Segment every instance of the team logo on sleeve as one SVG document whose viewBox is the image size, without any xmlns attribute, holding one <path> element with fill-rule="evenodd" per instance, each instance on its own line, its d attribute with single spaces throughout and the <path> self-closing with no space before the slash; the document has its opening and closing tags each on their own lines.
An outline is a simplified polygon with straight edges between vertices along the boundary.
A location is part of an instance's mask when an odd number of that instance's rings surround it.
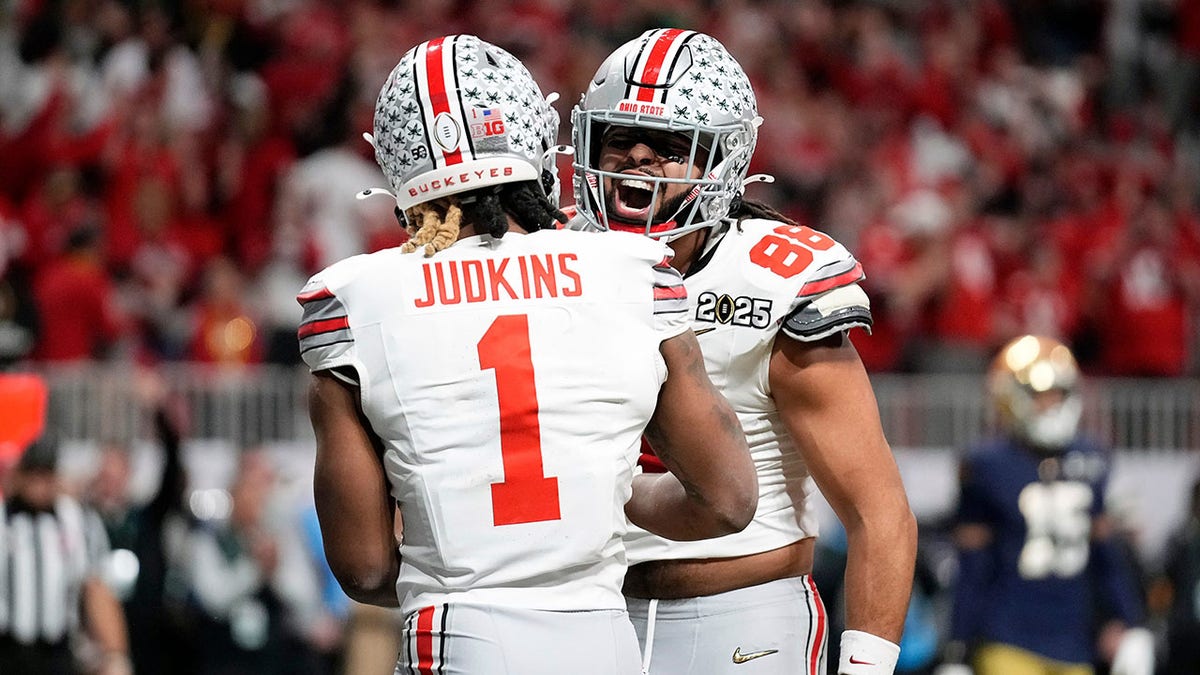
<svg viewBox="0 0 1200 675">
<path fill-rule="evenodd" d="M 772 300 L 745 296 L 734 296 L 705 291 L 697 297 L 695 320 L 701 322 L 725 324 L 760 329 L 767 328 L 771 323 Z"/>
</svg>

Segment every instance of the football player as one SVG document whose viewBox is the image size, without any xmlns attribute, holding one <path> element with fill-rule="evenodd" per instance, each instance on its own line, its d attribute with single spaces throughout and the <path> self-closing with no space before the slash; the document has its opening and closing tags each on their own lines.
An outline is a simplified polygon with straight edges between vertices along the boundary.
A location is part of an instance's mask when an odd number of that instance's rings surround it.
<svg viewBox="0 0 1200 675">
<path fill-rule="evenodd" d="M 315 275 L 298 296 L 303 308 L 299 347 L 314 376 L 308 403 L 317 441 L 314 496 L 329 563 L 344 589 L 358 601 L 399 607 L 405 618 L 397 672 L 639 674 L 639 650 L 620 589 L 626 566 L 622 539 L 629 521 L 668 537 L 692 539 L 740 531 L 753 515 L 757 486 L 753 465 L 733 412 L 709 381 L 688 319 L 686 292 L 665 245 L 637 236 L 555 231 L 557 188 L 552 172 L 558 117 L 524 66 L 508 53 L 473 36 L 457 35 L 426 41 L 405 53 L 379 93 L 371 139 L 391 190 L 365 191 L 391 194 L 414 236 L 409 245 L 343 260 Z M 642 434 L 652 439 L 678 478 L 633 477 Z M 403 521 L 399 548 L 392 532 Z"/>
<path fill-rule="evenodd" d="M 711 379 L 732 403 L 746 434 L 759 476 L 760 494 L 754 521 L 741 533 L 701 542 L 676 543 L 634 527 L 627 541 L 631 565 L 624 588 L 650 673 L 826 673 L 827 616 L 811 574 L 817 524 L 810 500 L 819 486 L 848 534 L 847 616 L 838 673 L 892 674 L 913 577 L 917 528 L 895 462 L 883 434 L 870 381 L 846 333 L 871 324 L 868 300 L 858 283 L 864 275 L 853 255 L 830 237 L 743 197 L 744 185 L 764 177 L 746 175 L 760 124 L 754 92 L 743 69 L 717 40 L 694 30 L 651 30 L 620 47 L 602 64 L 572 115 L 578 228 L 642 233 L 668 243 L 675 253 L 672 265 L 685 275 L 690 312 Z M 643 462 L 648 473 L 663 468 L 648 452 Z"/>
<path fill-rule="evenodd" d="M 950 646 L 939 675 L 973 672 L 977 675 L 1090 675 L 1095 654 L 1098 607 L 1107 607 L 1116 618 L 1108 631 L 1120 633 L 1110 672 L 1114 675 L 1148 675 L 1153 672 L 1153 638 L 1146 629 L 1137 627 L 1144 615 L 1136 580 L 1115 541 L 1102 509 L 1109 468 L 1108 451 L 1078 433 L 1081 411 L 1078 365 L 1067 346 L 1049 337 L 1024 335 L 1006 344 L 994 359 L 988 378 L 988 391 L 1002 434 L 970 450 L 961 464 L 961 486 L 954 536 L 959 552 L 959 571 L 955 589 Z"/>
</svg>

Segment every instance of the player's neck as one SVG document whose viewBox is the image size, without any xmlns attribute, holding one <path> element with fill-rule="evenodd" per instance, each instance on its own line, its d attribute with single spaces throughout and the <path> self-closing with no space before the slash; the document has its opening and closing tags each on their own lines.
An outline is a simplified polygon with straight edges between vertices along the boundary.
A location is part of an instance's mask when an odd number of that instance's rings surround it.
<svg viewBox="0 0 1200 675">
<path fill-rule="evenodd" d="M 700 256 L 708 239 L 710 228 L 703 228 L 672 240 L 667 243 L 675 253 L 671 265 L 681 274 L 686 274 L 691 267 Z"/>
<path fill-rule="evenodd" d="M 485 233 L 485 228 L 479 227 L 473 224 L 465 224 L 460 227 L 458 238 L 459 240 Z M 507 217 L 508 226 L 507 233 L 528 234 L 529 232 L 518 224 L 511 216 Z"/>
</svg>

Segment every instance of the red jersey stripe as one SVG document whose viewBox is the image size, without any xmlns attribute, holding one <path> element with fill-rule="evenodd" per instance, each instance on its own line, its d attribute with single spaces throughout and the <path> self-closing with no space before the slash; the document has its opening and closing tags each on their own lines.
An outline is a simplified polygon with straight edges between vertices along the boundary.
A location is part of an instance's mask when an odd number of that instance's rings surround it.
<svg viewBox="0 0 1200 675">
<path fill-rule="evenodd" d="M 327 288 L 323 287 L 312 291 L 302 292 L 296 296 L 297 301 L 302 305 L 313 301 L 335 297 L 333 293 Z"/>
<path fill-rule="evenodd" d="M 671 45 L 678 36 L 685 32 L 681 29 L 668 29 L 663 31 L 652 48 L 642 72 L 641 76 L 637 81 L 648 84 L 659 84 L 662 68 Z M 649 87 L 640 87 L 637 96 L 638 101 L 652 101 L 657 90 Z"/>
<path fill-rule="evenodd" d="M 668 287 L 660 286 L 654 286 L 654 300 L 675 299 L 687 298 L 686 286 L 682 285 Z"/>
<path fill-rule="evenodd" d="M 810 661 L 809 673 L 818 673 L 818 666 L 822 650 L 823 641 L 825 637 L 826 623 L 825 609 L 812 575 L 805 576 L 806 582 L 813 594 L 816 617 L 816 628 L 814 638 L 814 647 L 809 657 Z"/>
<path fill-rule="evenodd" d="M 860 263 L 856 263 L 855 267 L 851 270 L 841 274 L 824 279 L 809 282 L 803 285 L 798 293 L 798 297 L 801 297 L 820 293 L 855 282 L 864 277 L 863 269 Z"/>
<path fill-rule="evenodd" d="M 443 50 L 445 37 L 430 41 L 427 47 L 425 66 L 432 111 L 434 120 L 440 113 L 450 113 L 449 99 L 446 87 L 446 75 L 444 65 Z M 458 149 L 448 152 L 443 149 L 442 154 L 446 165 L 462 163 L 462 155 Z"/>
<path fill-rule="evenodd" d="M 301 325 L 298 330 L 298 337 L 302 339 L 316 335 L 331 332 L 348 328 L 349 324 L 348 317 L 338 317 L 330 319 L 309 322 Z"/>
<path fill-rule="evenodd" d="M 420 675 L 433 675 L 434 658 L 433 653 L 433 622 L 435 607 L 429 606 L 418 610 L 416 629 L 417 668 Z"/>
</svg>

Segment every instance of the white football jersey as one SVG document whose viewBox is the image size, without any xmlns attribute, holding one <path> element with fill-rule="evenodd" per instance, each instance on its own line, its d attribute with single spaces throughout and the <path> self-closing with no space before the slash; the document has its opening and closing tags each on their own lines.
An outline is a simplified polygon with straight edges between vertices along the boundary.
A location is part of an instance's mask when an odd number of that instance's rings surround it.
<svg viewBox="0 0 1200 675">
<path fill-rule="evenodd" d="M 620 588 L 626 567 L 622 538 L 627 528 L 623 507 L 629 498 L 641 435 L 655 408 L 659 390 L 667 375 L 659 343 L 690 328 L 683 279 L 669 266 L 670 248 L 641 236 L 543 230 L 534 234 L 467 237 L 432 257 L 392 249 L 344 260 L 314 276 L 298 297 L 305 310 L 299 333 L 302 356 L 313 371 L 348 367 L 357 373 L 365 416 L 384 444 L 383 462 L 404 522 L 398 590 L 404 612 L 449 600 L 553 610 L 624 609 Z"/>
<path fill-rule="evenodd" d="M 803 459 L 781 419 L 769 387 L 768 374 L 772 345 L 780 331 L 792 339 L 811 341 L 857 326 L 869 328 L 871 321 L 867 296 L 856 283 L 864 277 L 861 266 L 842 245 L 812 228 L 759 219 L 749 219 L 733 225 L 693 267 L 685 278 L 693 322 L 711 380 L 733 406 L 745 431 L 758 476 L 760 496 L 754 520 L 741 532 L 709 540 L 679 542 L 662 539 L 632 525 L 626 543 L 630 565 L 650 560 L 731 557 L 772 550 L 817 534 L 817 516 L 811 507 L 816 488 Z"/>
</svg>

